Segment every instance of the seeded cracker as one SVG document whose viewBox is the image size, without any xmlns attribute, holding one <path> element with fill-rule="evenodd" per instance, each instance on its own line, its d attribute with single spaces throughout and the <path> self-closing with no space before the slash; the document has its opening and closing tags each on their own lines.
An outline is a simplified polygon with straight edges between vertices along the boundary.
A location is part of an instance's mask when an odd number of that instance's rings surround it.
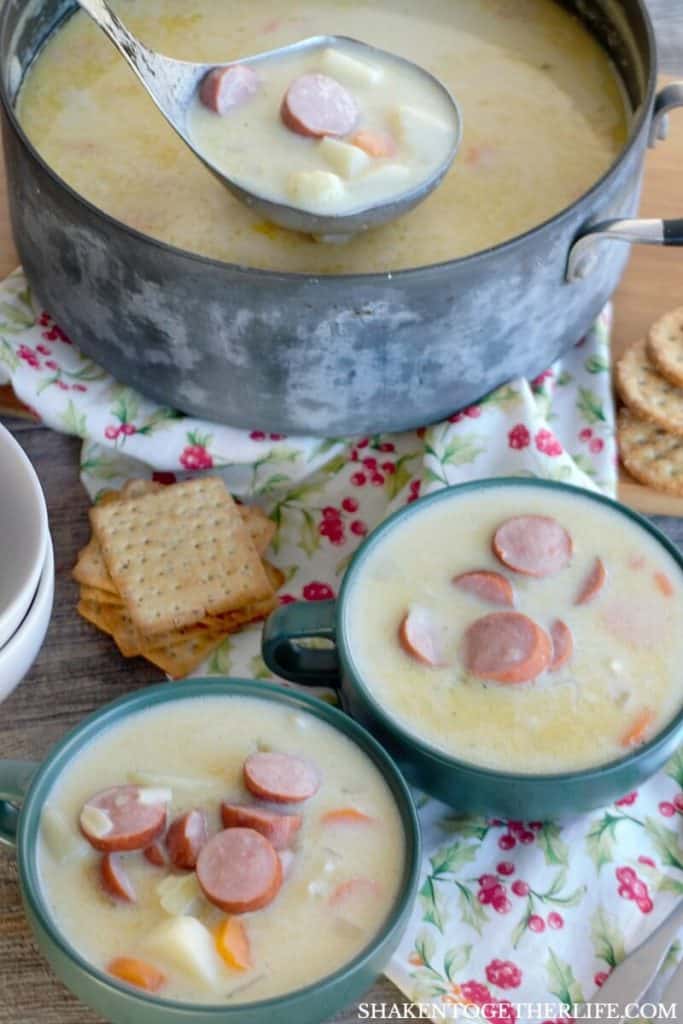
<svg viewBox="0 0 683 1024">
<path fill-rule="evenodd" d="M 658 373 L 648 358 L 645 339 L 630 346 L 617 363 L 616 380 L 618 391 L 625 404 L 640 418 L 656 424 L 665 430 L 683 436 L 683 388 L 676 387 Z"/>
<path fill-rule="evenodd" d="M 79 553 L 78 559 L 72 574 L 74 579 L 79 583 L 107 591 L 111 594 L 116 595 L 116 588 L 105 563 L 99 543 L 93 536 L 88 543 Z"/>
<path fill-rule="evenodd" d="M 642 483 L 658 490 L 683 497 L 683 438 L 665 431 L 655 425 L 639 419 L 624 407 L 619 413 L 618 437 L 621 460 L 633 477 Z"/>
<path fill-rule="evenodd" d="M 93 624 L 101 631 L 113 637 L 113 632 L 104 613 L 104 606 L 100 605 L 95 601 L 82 599 L 78 602 L 77 609 L 78 613 L 87 621 Z"/>
<path fill-rule="evenodd" d="M 676 386 L 683 387 L 683 306 L 667 313 L 654 323 L 649 332 L 648 339 L 648 355 L 659 372 Z"/>
<path fill-rule="evenodd" d="M 212 632 L 205 632 L 204 634 L 190 637 L 183 642 L 171 647 L 146 649 L 143 656 L 176 680 L 185 677 L 203 661 L 213 649 L 215 649 L 224 638 L 224 634 Z"/>
<path fill-rule="evenodd" d="M 276 531 L 275 523 L 259 508 L 253 506 L 239 505 L 239 510 L 259 555 L 263 555 L 267 549 Z"/>
<path fill-rule="evenodd" d="M 122 600 L 118 594 L 96 587 L 91 586 L 87 584 L 81 584 L 80 589 L 80 598 L 85 601 L 93 602 L 102 605 L 109 605 L 119 607 L 123 607 Z"/>
<path fill-rule="evenodd" d="M 90 509 L 91 521 L 112 579 L 128 608 L 133 624 L 148 638 L 172 629 L 193 624 L 207 617 L 236 609 L 272 596 L 272 589 L 239 510 L 219 478 L 203 477 L 124 501 Z"/>
</svg>

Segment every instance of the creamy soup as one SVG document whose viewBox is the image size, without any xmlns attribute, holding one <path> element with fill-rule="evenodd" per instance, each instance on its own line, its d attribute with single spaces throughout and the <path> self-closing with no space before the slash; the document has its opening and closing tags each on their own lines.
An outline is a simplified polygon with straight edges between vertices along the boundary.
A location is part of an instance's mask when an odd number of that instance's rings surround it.
<svg viewBox="0 0 683 1024">
<path fill-rule="evenodd" d="M 251 1001 L 274 996 L 311 984 L 354 958 L 378 932 L 397 896 L 403 871 L 405 840 L 398 810 L 379 771 L 351 741 L 311 715 L 251 698 L 201 698 L 139 712 L 92 741 L 59 778 L 43 810 L 38 855 L 43 894 L 61 932 L 94 966 L 170 999 L 207 1003 Z M 160 834 L 156 814 L 160 803 L 166 819 Z M 241 873 L 234 867 L 243 847 L 245 863 Z M 139 848 L 112 853 L 132 842 Z"/>
<path fill-rule="evenodd" d="M 671 556 L 629 519 L 585 498 L 536 489 L 508 487 L 471 493 L 436 503 L 392 530 L 368 556 L 347 597 L 347 628 L 356 669 L 381 707 L 414 735 L 458 758 L 485 767 L 525 773 L 581 769 L 618 758 L 659 731 L 678 712 L 683 701 L 683 632 L 680 627 L 683 596 L 683 575 Z"/>
<path fill-rule="evenodd" d="M 214 70 L 207 75 L 187 117 L 189 133 L 201 153 L 230 178 L 259 196 L 316 213 L 337 215 L 354 212 L 389 201 L 412 190 L 443 169 L 457 141 L 458 123 L 450 100 L 437 83 L 414 67 L 392 59 L 391 55 L 339 40 L 335 45 Z"/>
<path fill-rule="evenodd" d="M 75 189 L 99 207 L 138 230 L 182 248 L 236 263 L 275 270 L 321 273 L 366 273 L 423 265 L 459 257 L 504 241 L 547 219 L 584 193 L 612 163 L 627 138 L 627 116 L 619 80 L 603 50 L 579 21 L 552 0 L 353 0 L 304 0 L 293 9 L 288 0 L 127 0 L 113 3 L 133 31 L 150 46 L 177 58 L 221 63 L 320 34 L 347 35 L 407 57 L 440 78 L 460 102 L 465 130 L 459 155 L 443 183 L 424 203 L 406 216 L 340 246 L 322 244 L 260 221 L 225 189 L 172 132 L 125 63 L 84 13 L 77 13 L 49 40 L 29 73 L 19 96 L 18 113 L 24 129 L 45 159 Z"/>
</svg>

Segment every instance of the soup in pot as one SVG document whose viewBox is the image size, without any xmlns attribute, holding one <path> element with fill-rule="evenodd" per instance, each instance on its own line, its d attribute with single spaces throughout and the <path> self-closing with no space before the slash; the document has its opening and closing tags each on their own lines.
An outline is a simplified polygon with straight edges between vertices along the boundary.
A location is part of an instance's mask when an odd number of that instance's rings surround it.
<svg viewBox="0 0 683 1024">
<path fill-rule="evenodd" d="M 605 52 L 580 21 L 552 0 L 401 0 L 304 0 L 294 8 L 287 0 L 117 0 L 113 5 L 134 33 L 150 46 L 175 58 L 222 63 L 319 34 L 348 35 L 409 58 L 440 78 L 460 103 L 465 129 L 459 155 L 442 184 L 425 202 L 402 218 L 341 245 L 324 244 L 264 223 L 233 197 L 175 135 L 124 61 L 83 11 L 75 14 L 50 38 L 31 68 L 18 98 L 18 114 L 24 130 L 43 157 L 75 190 L 103 210 L 141 232 L 181 248 L 237 264 L 273 270 L 321 274 L 382 272 L 455 259 L 503 242 L 550 218 L 582 194 L 608 169 L 626 142 L 628 118 L 620 81 Z"/>
</svg>

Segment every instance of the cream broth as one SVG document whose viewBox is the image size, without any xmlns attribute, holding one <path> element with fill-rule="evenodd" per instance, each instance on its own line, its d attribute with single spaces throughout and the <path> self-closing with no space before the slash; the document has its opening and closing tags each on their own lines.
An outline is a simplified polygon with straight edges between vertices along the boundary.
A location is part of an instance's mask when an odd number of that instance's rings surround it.
<svg viewBox="0 0 683 1024">
<path fill-rule="evenodd" d="M 254 1001 L 297 989 L 330 974 L 361 951 L 381 927 L 398 893 L 404 862 L 404 835 L 398 810 L 379 771 L 351 741 L 311 715 L 249 698 L 201 698 L 137 713 L 91 742 L 57 781 L 43 812 L 38 857 L 44 897 L 61 932 L 86 959 L 103 971 L 115 957 L 140 957 L 167 975 L 158 996 L 185 1001 L 209 1003 Z M 168 877 L 181 880 L 190 888 L 190 898 L 173 896 L 175 915 L 189 915 L 213 931 L 228 916 L 206 900 L 194 883 L 194 873 L 152 866 L 139 851 L 119 855 L 138 896 L 135 905 L 118 902 L 104 891 L 99 877 L 101 856 L 80 836 L 78 824 L 82 806 L 97 791 L 128 782 L 172 789 L 168 819 L 197 806 L 207 811 L 209 837 L 224 827 L 219 821 L 219 802 L 258 803 L 242 786 L 242 762 L 258 748 L 304 757 L 317 767 L 321 782 L 316 795 L 292 808 L 304 818 L 289 850 L 282 853 L 285 879 L 274 901 L 262 909 L 240 915 L 251 949 L 252 968 L 243 971 L 228 966 L 211 949 L 209 958 L 216 983 L 206 983 L 181 968 L 153 940 L 155 929 L 175 916 L 161 905 L 160 883 Z M 327 812 L 351 807 L 371 818 L 370 823 L 324 823 Z M 334 897 L 353 879 L 368 880 L 363 900 Z"/>
<path fill-rule="evenodd" d="M 417 187 L 443 167 L 457 139 L 458 128 L 450 102 L 438 85 L 411 66 L 395 62 L 389 56 L 372 51 L 369 58 L 363 48 L 341 41 L 325 49 L 269 59 L 252 66 L 254 91 L 222 114 L 198 96 L 188 112 L 188 131 L 199 151 L 226 175 L 260 196 L 316 213 L 345 214 L 386 202 Z M 300 121 L 295 130 L 283 122 L 281 108 L 303 75 L 315 86 L 323 75 L 323 84 L 339 87 L 350 108 L 349 123 L 333 133 L 317 132 L 321 137 L 306 137 Z M 374 139 L 392 152 L 374 156 L 355 143 Z M 314 112 L 316 105 L 309 99 L 305 106 Z"/>
<path fill-rule="evenodd" d="M 644 739 L 653 736 L 679 711 L 683 698 L 683 632 L 680 627 L 683 592 L 683 575 L 672 558 L 630 520 L 586 499 L 546 491 L 515 487 L 467 494 L 434 505 L 390 533 L 370 554 L 347 596 L 347 625 L 354 662 L 372 695 L 408 732 L 460 759 L 489 768 L 525 773 L 552 773 L 585 768 L 621 757 L 630 749 L 625 741 L 645 712 L 648 717 Z M 501 610 L 452 585 L 455 575 L 479 569 L 501 573 L 513 585 L 516 612 L 522 612 L 548 631 L 556 618 L 564 621 L 573 635 L 573 654 L 565 665 L 526 683 L 506 684 L 473 678 L 463 666 L 464 632 L 478 618 Z M 538 579 L 508 570 L 491 551 L 494 532 L 508 518 L 529 514 L 554 517 L 572 535 L 573 551 L 568 567 Z M 398 643 L 399 624 L 411 605 L 426 609 L 434 616 L 447 665 L 429 668 L 408 655 Z M 603 588 L 589 604 L 574 604 L 597 556 L 608 572 Z"/>
<path fill-rule="evenodd" d="M 259 221 L 216 180 L 173 133 L 124 62 L 85 14 L 79 11 L 47 43 L 29 73 L 19 96 L 18 115 L 32 143 L 65 181 L 101 209 L 142 232 L 184 249 L 251 267 L 318 274 L 379 272 L 428 264 L 463 256 L 504 241 L 546 220 L 584 193 L 612 163 L 627 138 L 627 119 L 620 84 L 604 52 L 579 21 L 552 0 L 408 0 L 326 0 L 325 4 L 304 0 L 293 10 L 288 0 L 193 0 L 189 8 L 186 0 L 117 0 L 114 5 L 133 32 L 155 49 L 181 59 L 223 62 L 320 34 L 347 35 L 407 57 L 439 77 L 460 102 L 465 130 L 459 156 L 440 187 L 408 215 L 342 245 L 325 245 Z"/>
</svg>

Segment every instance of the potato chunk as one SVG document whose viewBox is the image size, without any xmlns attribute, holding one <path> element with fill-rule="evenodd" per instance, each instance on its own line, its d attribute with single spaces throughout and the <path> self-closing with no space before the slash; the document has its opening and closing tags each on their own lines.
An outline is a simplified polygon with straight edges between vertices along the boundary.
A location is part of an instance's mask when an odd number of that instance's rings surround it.
<svg viewBox="0 0 683 1024">
<path fill-rule="evenodd" d="M 344 84 L 360 86 L 376 85 L 383 79 L 384 71 L 382 67 L 358 60 L 342 52 L 330 48 L 323 51 L 320 63 L 326 73 L 331 76 L 338 79 Z"/>
<path fill-rule="evenodd" d="M 202 898 L 202 893 L 196 876 L 193 872 L 182 875 L 167 875 L 156 887 L 156 891 L 163 909 L 168 913 L 175 916 L 182 916 L 188 914 L 196 902 Z"/>
<path fill-rule="evenodd" d="M 410 170 L 405 165 L 397 163 L 382 164 L 371 170 L 364 176 L 364 181 L 375 190 L 380 188 L 386 191 L 388 195 L 400 192 L 404 186 L 410 183 Z"/>
<path fill-rule="evenodd" d="M 288 183 L 289 194 L 295 204 L 305 209 L 327 211 L 333 212 L 339 205 L 345 193 L 345 186 L 341 179 L 338 175 L 325 171 L 313 170 L 315 171 L 303 171 L 292 174 Z"/>
<path fill-rule="evenodd" d="M 172 790 L 167 787 L 148 786 L 139 788 L 138 799 L 140 803 L 153 806 L 162 803 L 170 803 L 172 800 Z"/>
<path fill-rule="evenodd" d="M 218 979 L 218 962 L 213 937 L 207 928 L 198 920 L 190 916 L 176 916 L 158 925 L 148 936 L 144 944 L 147 951 L 167 964 L 184 972 L 202 984 L 214 988 Z"/>
<path fill-rule="evenodd" d="M 415 154 L 428 156 L 432 154 L 434 150 L 442 148 L 448 136 L 452 131 L 451 126 L 440 118 L 418 108 L 404 105 L 395 109 L 392 113 L 391 118 L 394 130 L 399 139 Z"/>
<path fill-rule="evenodd" d="M 204 777 L 178 776 L 140 769 L 133 769 L 127 773 L 127 781 L 142 787 L 168 789 L 174 793 L 178 791 L 184 794 L 199 794 L 195 799 L 212 799 L 224 792 L 225 784 L 221 778 Z"/>
<path fill-rule="evenodd" d="M 65 818 L 63 814 L 56 808 L 46 805 L 43 810 L 41 818 L 41 832 L 47 848 L 53 859 L 58 863 L 64 863 L 76 858 L 84 856 L 90 849 L 82 837 Z"/>
<path fill-rule="evenodd" d="M 80 823 L 83 829 L 88 833 L 98 839 L 102 838 L 112 831 L 113 825 L 111 818 L 102 809 L 86 804 L 83 808 L 80 817 Z"/>
<path fill-rule="evenodd" d="M 338 174 L 347 179 L 355 177 L 367 169 L 371 161 L 369 156 L 359 147 L 328 137 L 324 137 L 319 144 L 319 151 Z"/>
</svg>

